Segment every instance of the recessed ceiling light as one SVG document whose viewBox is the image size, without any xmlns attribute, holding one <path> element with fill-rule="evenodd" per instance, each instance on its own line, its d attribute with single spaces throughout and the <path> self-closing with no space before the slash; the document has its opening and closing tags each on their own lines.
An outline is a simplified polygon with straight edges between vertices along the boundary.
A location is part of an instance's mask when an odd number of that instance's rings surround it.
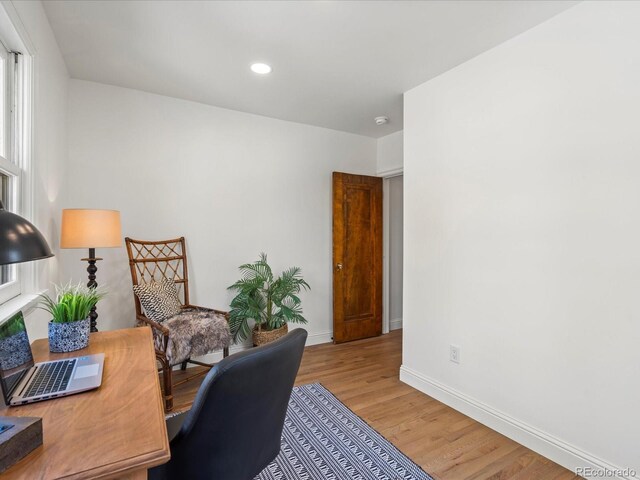
<svg viewBox="0 0 640 480">
<path fill-rule="evenodd" d="M 385 116 L 377 116 L 379 117 L 375 117 L 374 122 L 375 120 L 376 125 L 380 126 L 383 125 L 387 124 L 389 122 L 389 118 Z"/>
<path fill-rule="evenodd" d="M 256 63 L 251 65 L 251 70 L 255 73 L 265 75 L 263 74 L 268 74 L 272 72 L 272 67 L 266 64 L 262 63 Z"/>
</svg>

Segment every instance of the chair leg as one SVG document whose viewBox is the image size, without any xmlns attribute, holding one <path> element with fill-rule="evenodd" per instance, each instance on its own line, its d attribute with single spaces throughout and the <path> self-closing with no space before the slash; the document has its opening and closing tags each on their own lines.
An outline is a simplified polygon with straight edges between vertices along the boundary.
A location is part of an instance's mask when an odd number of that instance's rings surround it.
<svg viewBox="0 0 640 480">
<path fill-rule="evenodd" d="M 184 371 L 186 370 L 188 361 L 189 359 L 181 363 L 181 370 Z"/>
<path fill-rule="evenodd" d="M 224 347 L 223 350 L 223 358 L 224 358 L 229 356 L 229 349 L 228 347 Z"/>
<path fill-rule="evenodd" d="M 164 389 L 165 411 L 171 411 L 173 407 L 172 384 L 172 370 L 171 366 L 168 361 L 162 359 L 163 381 L 164 385 Z"/>
</svg>

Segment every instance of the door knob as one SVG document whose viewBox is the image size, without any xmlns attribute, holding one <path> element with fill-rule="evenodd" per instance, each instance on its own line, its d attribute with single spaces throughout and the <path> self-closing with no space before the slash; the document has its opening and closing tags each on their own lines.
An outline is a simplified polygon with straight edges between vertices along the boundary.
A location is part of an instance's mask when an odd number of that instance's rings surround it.
<svg viewBox="0 0 640 480">
<path fill-rule="evenodd" d="M 343 264 L 341 263 L 337 263 L 336 268 L 339 272 L 340 271 L 343 269 Z"/>
</svg>

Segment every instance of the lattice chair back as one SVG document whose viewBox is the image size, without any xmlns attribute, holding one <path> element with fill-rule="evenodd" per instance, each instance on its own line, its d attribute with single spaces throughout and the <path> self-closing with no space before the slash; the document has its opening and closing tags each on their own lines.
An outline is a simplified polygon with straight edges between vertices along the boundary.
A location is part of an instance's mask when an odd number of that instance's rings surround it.
<svg viewBox="0 0 640 480">
<path fill-rule="evenodd" d="M 185 243 L 184 236 L 177 239 L 158 241 L 148 241 L 136 240 L 125 237 L 133 285 L 145 284 L 154 281 L 159 281 L 166 277 L 175 281 L 179 296 L 183 305 L 189 305 L 188 273 Z M 137 315 L 143 314 L 141 305 L 136 295 L 134 294 Z"/>
</svg>

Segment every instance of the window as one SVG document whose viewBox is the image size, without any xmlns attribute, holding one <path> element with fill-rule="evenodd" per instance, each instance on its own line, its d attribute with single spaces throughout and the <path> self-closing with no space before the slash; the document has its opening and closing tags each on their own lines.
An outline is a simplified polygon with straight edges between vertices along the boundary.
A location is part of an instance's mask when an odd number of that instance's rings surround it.
<svg viewBox="0 0 640 480">
<path fill-rule="evenodd" d="M 23 129 L 20 124 L 21 114 L 18 110 L 21 101 L 21 75 L 22 70 L 18 65 L 20 55 L 10 52 L 0 41 L 0 198 L 6 210 L 21 214 L 21 206 L 23 177 L 22 160 L 20 156 Z M 22 268 L 17 265 L 0 266 L 0 304 L 21 293 L 21 284 Z"/>
</svg>

